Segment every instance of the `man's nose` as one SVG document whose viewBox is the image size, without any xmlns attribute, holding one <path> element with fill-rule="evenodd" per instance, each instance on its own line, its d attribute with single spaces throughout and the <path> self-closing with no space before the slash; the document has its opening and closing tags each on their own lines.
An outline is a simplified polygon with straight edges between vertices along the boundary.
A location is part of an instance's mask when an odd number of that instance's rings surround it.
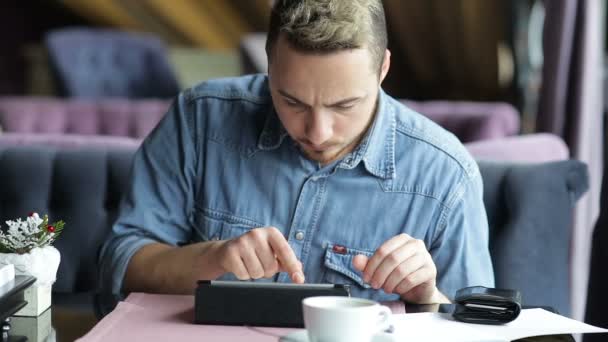
<svg viewBox="0 0 608 342">
<path fill-rule="evenodd" d="M 320 111 L 312 111 L 310 119 L 308 123 L 306 132 L 307 138 L 313 145 L 320 146 L 332 138 L 333 132 L 333 124 L 331 118 L 327 114 Z"/>
</svg>

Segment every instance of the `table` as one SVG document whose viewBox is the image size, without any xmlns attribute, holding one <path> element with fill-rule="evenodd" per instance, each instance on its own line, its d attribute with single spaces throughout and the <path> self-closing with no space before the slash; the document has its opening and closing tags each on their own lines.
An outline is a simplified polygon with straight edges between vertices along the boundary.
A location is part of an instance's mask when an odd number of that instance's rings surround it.
<svg viewBox="0 0 608 342">
<path fill-rule="evenodd" d="M 53 307 L 39 317 L 20 318 L 27 323 L 20 326 L 15 325 L 17 318 L 12 318 L 13 328 L 11 334 L 21 334 L 29 328 L 31 337 L 33 329 L 40 333 L 35 340 L 32 336 L 28 341 L 43 341 L 44 329 L 52 329 L 56 342 L 73 341 L 82 336 L 81 342 L 142 340 L 149 341 L 200 341 L 202 336 L 207 341 L 223 340 L 240 341 L 278 341 L 279 337 L 283 336 L 297 329 L 281 328 L 239 327 L 232 327 L 201 325 L 192 324 L 194 315 L 193 306 L 194 300 L 192 296 L 161 295 L 154 295 L 139 293 L 134 293 L 129 296 L 126 301 L 119 304 L 114 312 L 99 322 L 92 313 L 71 310 L 57 307 Z M 450 306 L 441 305 L 407 305 L 407 311 L 411 313 L 416 312 L 445 312 L 450 310 Z M 569 335 L 558 335 L 523 339 L 517 341 L 524 342 L 571 342 L 575 340 Z M 150 320 L 162 320 L 162 324 L 149 324 Z M 50 320 L 50 324 L 44 324 Z"/>
</svg>

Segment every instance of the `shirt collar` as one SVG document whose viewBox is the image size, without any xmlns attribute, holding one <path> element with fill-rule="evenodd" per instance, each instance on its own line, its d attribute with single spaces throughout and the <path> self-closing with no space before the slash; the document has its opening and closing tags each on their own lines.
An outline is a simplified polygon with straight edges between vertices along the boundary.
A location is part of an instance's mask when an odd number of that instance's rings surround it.
<svg viewBox="0 0 608 342">
<path fill-rule="evenodd" d="M 262 150 L 270 150 L 278 148 L 281 144 L 284 139 L 288 134 L 286 130 L 283 126 L 278 117 L 276 112 L 273 107 L 270 111 L 266 118 L 263 129 L 259 137 L 258 142 L 258 148 Z"/>
<path fill-rule="evenodd" d="M 396 118 L 395 117 L 394 108 L 387 103 L 389 98 L 381 89 L 378 98 L 378 104 L 375 117 L 372 125 L 359 145 L 350 153 L 344 158 L 339 167 L 351 169 L 355 167 L 362 161 L 367 171 L 377 177 L 387 179 L 395 177 L 395 155 L 394 151 L 395 143 Z"/>
<path fill-rule="evenodd" d="M 362 160 L 367 171 L 373 175 L 380 178 L 386 179 L 395 177 L 395 157 L 394 153 L 396 121 L 394 108 L 387 103 L 389 98 L 381 89 L 378 98 L 378 104 L 375 117 L 372 125 L 359 145 L 339 163 L 339 167 L 349 169 L 355 168 Z M 263 129 L 258 140 L 258 148 L 262 150 L 270 150 L 278 148 L 288 134 L 279 119 L 273 107 L 266 118 Z"/>
</svg>

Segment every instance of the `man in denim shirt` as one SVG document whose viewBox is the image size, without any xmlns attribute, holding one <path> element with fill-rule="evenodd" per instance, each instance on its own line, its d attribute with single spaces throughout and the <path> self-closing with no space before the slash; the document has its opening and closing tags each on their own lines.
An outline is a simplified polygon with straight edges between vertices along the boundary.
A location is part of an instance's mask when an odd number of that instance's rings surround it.
<svg viewBox="0 0 608 342">
<path fill-rule="evenodd" d="M 171 293 L 192 293 L 198 279 L 232 279 L 304 283 L 351 283 L 353 295 L 385 301 L 400 299 L 417 303 L 444 303 L 458 288 L 474 285 L 494 286 L 493 272 L 488 249 L 488 227 L 482 199 L 482 181 L 477 165 L 455 137 L 385 94 L 379 87 L 390 67 L 383 8 L 380 0 L 304 1 L 278 0 L 273 8 L 267 45 L 269 74 L 205 82 L 180 94 L 161 123 L 144 142 L 134 157 L 132 180 L 121 207 L 120 215 L 100 255 L 102 285 L 114 294 L 135 291 Z"/>
</svg>

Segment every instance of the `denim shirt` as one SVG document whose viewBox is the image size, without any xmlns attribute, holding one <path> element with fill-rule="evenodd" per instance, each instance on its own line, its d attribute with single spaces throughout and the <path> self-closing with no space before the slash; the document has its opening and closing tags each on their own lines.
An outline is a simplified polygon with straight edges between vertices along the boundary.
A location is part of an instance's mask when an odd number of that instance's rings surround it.
<svg viewBox="0 0 608 342">
<path fill-rule="evenodd" d="M 351 285 L 352 295 L 384 301 L 398 299 L 397 295 L 371 289 L 351 263 L 356 254 L 370 255 L 386 241 L 402 232 L 423 240 L 437 267 L 437 287 L 448 296 L 453 296 L 458 288 L 475 285 L 494 286 L 494 276 L 488 248 L 488 225 L 482 198 L 482 180 L 476 163 L 455 137 L 421 115 L 407 108 L 380 90 L 375 119 L 359 146 L 340 160 L 324 166 L 305 157 L 281 124 L 272 105 L 267 76 L 254 75 L 237 78 L 208 81 L 185 91 L 177 97 L 165 117 L 146 139 L 134 157 L 131 180 L 121 206 L 119 217 L 100 254 L 101 286 L 115 294 L 120 293 L 127 264 L 134 253 L 146 244 L 158 242 L 177 246 L 196 242 L 233 239 L 256 227 L 275 226 L 281 231 L 302 264 L 307 283 L 339 283 Z M 290 282 L 288 274 L 280 273 L 271 278 L 257 281 Z M 234 274 L 226 274 L 220 279 L 235 280 Z"/>
</svg>

